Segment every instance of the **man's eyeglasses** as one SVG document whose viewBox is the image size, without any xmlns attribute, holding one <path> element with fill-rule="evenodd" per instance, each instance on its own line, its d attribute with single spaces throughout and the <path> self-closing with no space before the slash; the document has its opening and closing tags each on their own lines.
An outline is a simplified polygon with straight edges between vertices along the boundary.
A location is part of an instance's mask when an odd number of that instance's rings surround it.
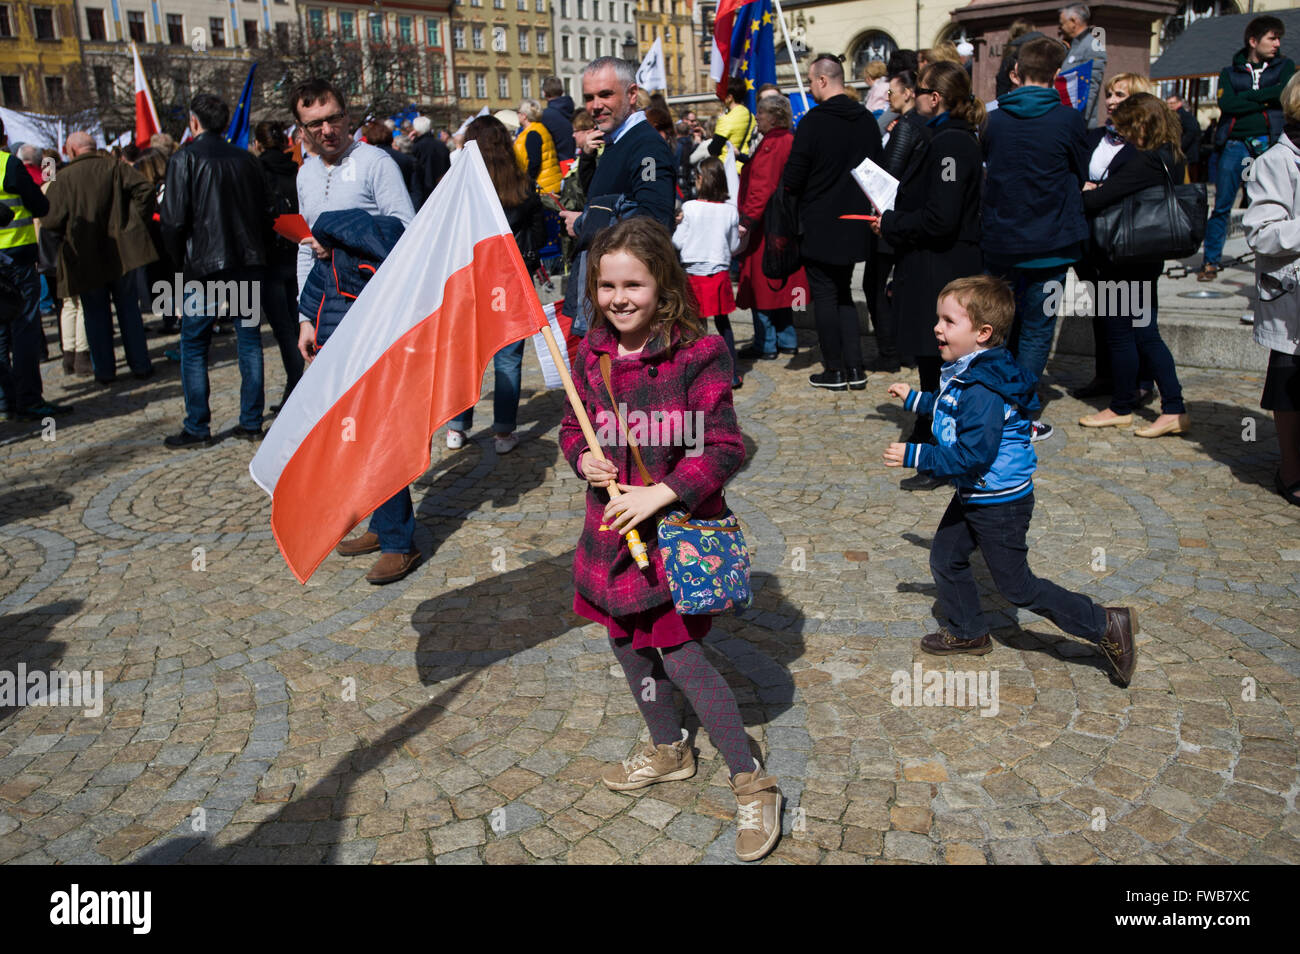
<svg viewBox="0 0 1300 954">
<path fill-rule="evenodd" d="M 303 124 L 306 129 L 313 133 L 317 133 L 322 129 L 325 124 L 329 124 L 332 128 L 337 128 L 341 126 L 346 117 L 346 113 L 340 112 L 327 117 L 307 123 Z"/>
</svg>

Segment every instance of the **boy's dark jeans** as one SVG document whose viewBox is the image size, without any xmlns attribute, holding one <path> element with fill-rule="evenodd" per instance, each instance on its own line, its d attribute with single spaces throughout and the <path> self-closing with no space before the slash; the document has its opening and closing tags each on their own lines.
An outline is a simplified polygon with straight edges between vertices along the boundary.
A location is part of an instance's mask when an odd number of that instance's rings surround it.
<svg viewBox="0 0 1300 954">
<path fill-rule="evenodd" d="M 980 607 L 979 591 L 970 567 L 970 554 L 978 547 L 1001 595 L 1016 607 L 1024 607 L 1052 621 L 1066 633 L 1097 643 L 1106 633 L 1106 611 L 1087 597 L 1034 576 L 1028 567 L 1026 537 L 1034 505 L 1034 494 L 1008 503 L 964 506 L 958 493 L 949 504 L 931 546 L 930 565 L 937 587 L 939 605 L 949 618 L 949 632 L 960 640 L 980 639 L 989 632 Z"/>
</svg>

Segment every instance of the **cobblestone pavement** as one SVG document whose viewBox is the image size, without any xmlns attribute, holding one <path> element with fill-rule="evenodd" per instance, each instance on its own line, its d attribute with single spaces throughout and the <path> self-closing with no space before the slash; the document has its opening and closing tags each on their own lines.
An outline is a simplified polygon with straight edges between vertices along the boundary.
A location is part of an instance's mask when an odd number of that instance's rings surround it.
<svg viewBox="0 0 1300 954">
<path fill-rule="evenodd" d="M 246 474 L 253 446 L 230 438 L 210 448 L 168 453 L 160 441 L 181 419 L 179 378 L 152 338 L 159 377 L 102 390 L 45 366 L 48 397 L 78 405 L 45 441 L 39 424 L 1 426 L 0 453 L 6 478 L 0 497 L 0 670 L 103 670 L 104 714 L 38 704 L 0 710 L 0 862 L 733 862 L 733 804 L 721 759 L 691 721 L 701 767 L 695 778 L 616 795 L 597 782 L 600 765 L 630 754 L 645 729 L 600 629 L 572 615 L 570 570 L 584 493 L 556 450 L 562 394 L 543 391 L 533 358 L 526 365 L 518 451 L 499 459 L 483 426 L 459 452 L 435 440 L 431 469 L 414 486 L 425 565 L 401 583 L 376 589 L 362 580 L 372 558 L 329 558 L 306 587 L 294 583 L 268 532 L 269 503 Z M 879 453 L 910 421 L 884 391 L 893 377 L 873 376 L 865 391 L 833 395 L 807 387 L 810 353 L 752 368 L 736 400 L 751 456 L 728 492 L 754 550 L 755 607 L 719 621 L 706 647 L 736 689 L 751 737 L 787 794 L 786 835 L 767 863 L 906 861 L 927 863 L 1300 862 L 1296 724 L 1300 709 L 1300 514 L 1271 492 L 1276 447 L 1272 422 L 1258 407 L 1261 380 L 1238 373 L 1186 370 L 1182 376 L 1195 428 L 1189 437 L 1144 441 L 1114 430 L 1084 431 L 1072 422 L 1089 408 L 1062 395 L 1047 410 L 1058 431 L 1040 450 L 1032 566 L 1107 603 L 1136 605 L 1143 625 L 1140 666 L 1129 690 L 1114 687 L 1093 648 L 1000 601 L 977 566 L 997 627 L 995 652 L 977 659 L 923 657 L 916 639 L 934 626 L 928 546 L 950 491 L 903 493 Z M 999 676 L 998 707 L 899 707 L 891 699 L 894 674 L 963 667 Z M 228 336 L 215 346 L 214 422 L 237 423 L 237 373 Z M 1082 361 L 1054 360 L 1048 380 L 1063 388 L 1089 376 Z M 268 396 L 278 394 L 283 378 L 267 335 Z"/>
</svg>

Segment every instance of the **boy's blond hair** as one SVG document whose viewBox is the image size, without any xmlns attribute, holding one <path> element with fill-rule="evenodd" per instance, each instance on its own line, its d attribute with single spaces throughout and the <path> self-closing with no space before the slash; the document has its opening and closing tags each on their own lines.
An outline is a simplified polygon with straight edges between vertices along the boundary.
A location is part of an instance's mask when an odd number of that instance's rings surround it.
<svg viewBox="0 0 1300 954">
<path fill-rule="evenodd" d="M 1002 345 L 1011 331 L 1015 314 L 1015 298 L 1010 286 L 1003 280 L 987 275 L 975 275 L 956 279 L 948 283 L 938 295 L 937 304 L 947 297 L 953 297 L 969 316 L 974 330 L 988 324 L 993 330 L 988 343 L 988 348 Z"/>
</svg>

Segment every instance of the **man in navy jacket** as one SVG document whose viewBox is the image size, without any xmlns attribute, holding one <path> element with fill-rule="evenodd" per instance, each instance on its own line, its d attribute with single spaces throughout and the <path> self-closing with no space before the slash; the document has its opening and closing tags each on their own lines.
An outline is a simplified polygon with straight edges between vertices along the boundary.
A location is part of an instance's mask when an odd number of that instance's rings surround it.
<svg viewBox="0 0 1300 954">
<path fill-rule="evenodd" d="M 998 108 L 990 112 L 982 143 L 987 172 L 982 203 L 982 249 L 987 270 L 1009 281 L 1016 295 L 1016 316 L 1008 346 L 1020 365 L 1037 380 L 1043 374 L 1051 348 L 1060 298 L 1069 266 L 1081 258 L 1088 231 L 1081 195 L 1082 185 L 1087 181 L 1088 155 L 1085 123 L 1079 111 L 1064 106 L 1052 84 L 1066 54 L 1063 45 L 1045 36 L 1022 44 L 1011 78 L 1018 87 L 998 99 Z M 1034 421 L 1034 441 L 1050 437 L 1053 428 L 1044 421 Z"/>
<path fill-rule="evenodd" d="M 613 57 L 600 57 L 589 63 L 582 74 L 583 101 L 596 126 L 590 144 L 604 144 L 597 167 L 587 191 L 587 201 L 583 211 L 560 211 L 569 234 L 576 237 L 575 249 L 580 253 L 571 268 L 563 312 L 572 318 L 574 334 L 584 334 L 590 319 L 590 303 L 585 301 L 586 251 L 597 232 L 619 219 L 641 214 L 654 218 L 671 231 L 674 226 L 676 172 L 672 152 L 663 138 L 645 120 L 645 112 L 636 109 L 637 88 L 633 63 Z"/>
</svg>

